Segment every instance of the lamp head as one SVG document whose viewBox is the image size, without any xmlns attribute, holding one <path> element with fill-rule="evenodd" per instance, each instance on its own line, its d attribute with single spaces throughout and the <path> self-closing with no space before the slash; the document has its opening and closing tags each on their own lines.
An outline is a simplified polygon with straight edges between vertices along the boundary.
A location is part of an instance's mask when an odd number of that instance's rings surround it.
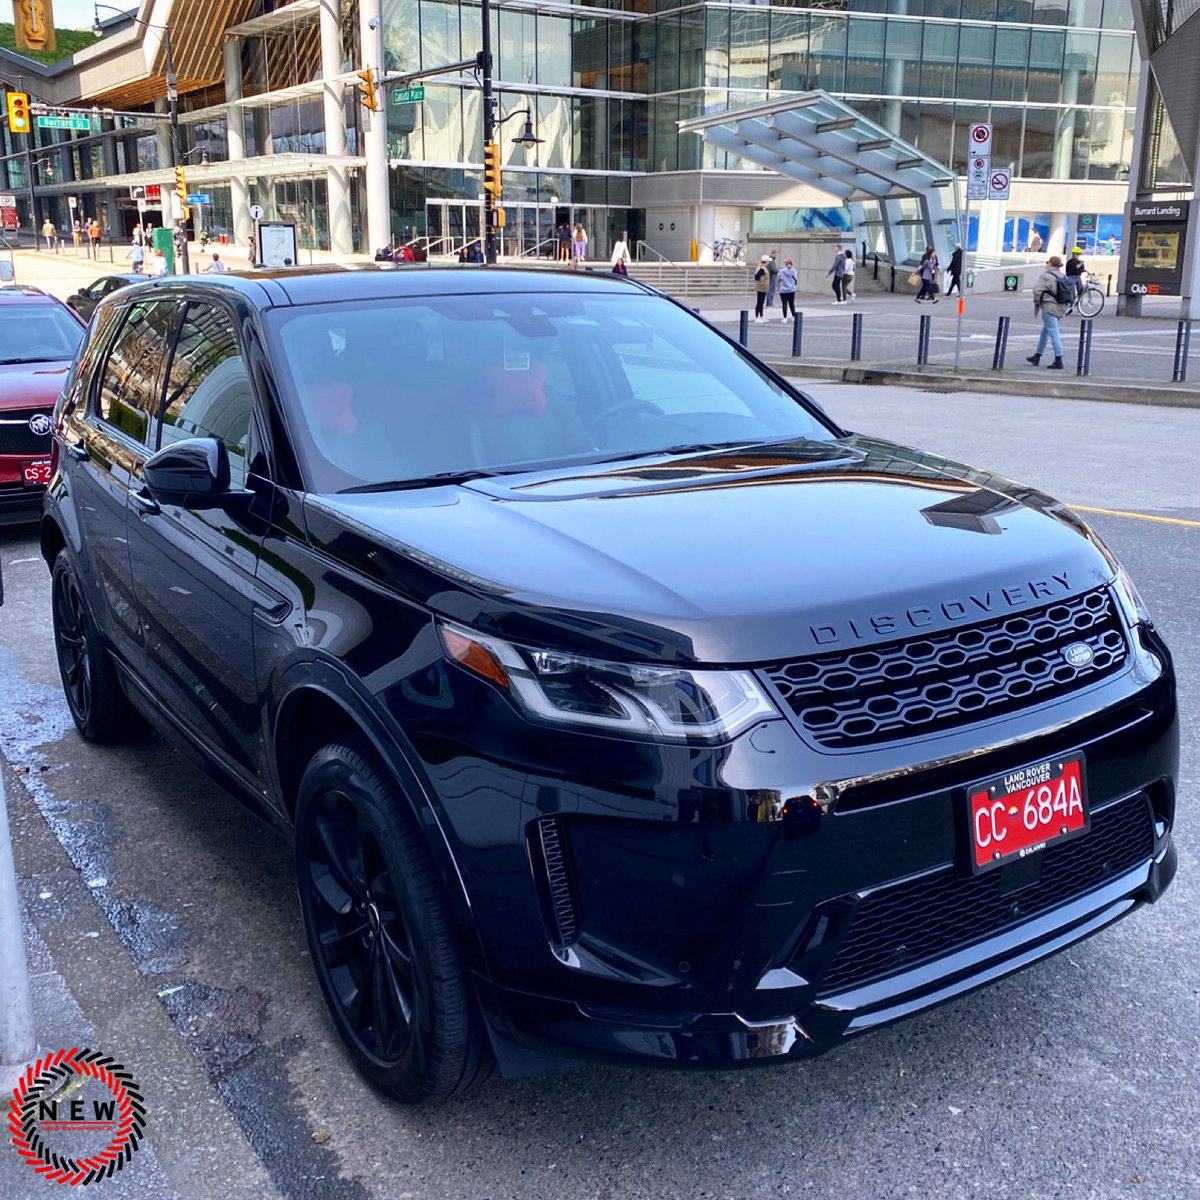
<svg viewBox="0 0 1200 1200">
<path fill-rule="evenodd" d="M 524 124 L 521 133 L 512 139 L 514 144 L 522 145 L 528 147 L 542 143 L 543 139 L 538 138 L 534 132 L 530 113 L 526 112 Z"/>
</svg>

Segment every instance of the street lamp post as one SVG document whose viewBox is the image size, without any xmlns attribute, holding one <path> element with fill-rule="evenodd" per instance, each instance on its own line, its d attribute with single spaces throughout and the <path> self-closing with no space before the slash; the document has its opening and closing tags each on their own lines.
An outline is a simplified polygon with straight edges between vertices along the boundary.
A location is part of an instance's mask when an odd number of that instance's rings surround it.
<svg viewBox="0 0 1200 1200">
<path fill-rule="evenodd" d="M 118 14 L 146 28 L 163 31 L 166 62 L 166 78 L 172 149 L 172 168 L 178 168 L 182 163 L 178 110 L 177 78 L 174 67 L 170 29 L 169 25 L 156 25 L 108 4 L 94 3 L 94 21 L 92 32 L 97 37 L 102 35 L 103 29 L 99 17 L 99 10 L 104 9 Z M 183 273 L 190 273 L 188 242 L 185 226 L 182 242 L 182 257 Z"/>
</svg>

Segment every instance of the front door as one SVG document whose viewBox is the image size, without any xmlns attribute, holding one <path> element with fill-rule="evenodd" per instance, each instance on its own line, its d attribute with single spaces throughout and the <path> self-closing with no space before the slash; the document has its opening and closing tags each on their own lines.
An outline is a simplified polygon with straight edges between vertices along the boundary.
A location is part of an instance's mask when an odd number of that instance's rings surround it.
<svg viewBox="0 0 1200 1200">
<path fill-rule="evenodd" d="M 280 601 L 255 581 L 263 526 L 249 513 L 237 516 L 220 509 L 197 511 L 154 503 L 143 494 L 132 495 L 127 529 L 137 604 L 145 633 L 147 682 L 162 698 L 166 710 L 186 732 L 205 743 L 229 768 L 255 789 L 264 777 L 263 742 L 254 667 L 252 623 L 257 610 L 269 610 Z M 188 302 L 169 363 L 160 423 L 160 448 L 187 438 L 214 437 L 225 443 L 229 457 L 232 489 L 243 488 L 254 403 L 232 313 L 219 304 Z"/>
</svg>

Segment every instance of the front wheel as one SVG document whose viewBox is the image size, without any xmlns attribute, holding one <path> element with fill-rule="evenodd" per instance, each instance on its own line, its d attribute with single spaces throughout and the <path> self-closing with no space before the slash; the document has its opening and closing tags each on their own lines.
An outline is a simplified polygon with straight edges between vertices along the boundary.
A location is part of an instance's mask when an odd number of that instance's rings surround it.
<svg viewBox="0 0 1200 1200">
<path fill-rule="evenodd" d="M 488 1077 L 494 1064 L 445 893 L 414 814 L 399 786 L 364 739 L 356 737 L 326 745 L 312 758 L 301 780 L 296 813 L 295 846 L 300 903 L 314 969 L 339 1034 L 360 1071 L 377 1086 L 407 1104 L 440 1101 L 465 1092 Z"/>
<path fill-rule="evenodd" d="M 1097 288 L 1093 286 L 1088 286 L 1083 289 L 1078 298 L 1076 308 L 1081 317 L 1090 319 L 1096 317 L 1103 310 L 1105 302 L 1104 294 Z"/>
</svg>

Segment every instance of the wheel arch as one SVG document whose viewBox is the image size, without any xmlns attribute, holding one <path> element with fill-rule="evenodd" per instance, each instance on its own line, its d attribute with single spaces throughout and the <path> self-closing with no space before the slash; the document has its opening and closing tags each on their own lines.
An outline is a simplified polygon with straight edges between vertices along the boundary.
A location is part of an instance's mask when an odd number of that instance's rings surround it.
<svg viewBox="0 0 1200 1200">
<path fill-rule="evenodd" d="M 52 568 L 59 553 L 66 548 L 66 538 L 57 521 L 48 516 L 43 516 L 39 526 L 40 548 L 42 556 L 48 567 Z"/>
<path fill-rule="evenodd" d="M 363 735 L 396 781 L 413 810 L 451 901 L 469 965 L 476 968 L 484 964 L 483 949 L 472 918 L 469 892 L 448 837 L 425 782 L 413 766 L 411 755 L 339 669 L 321 661 L 299 665 L 290 672 L 272 721 L 270 754 L 278 788 L 278 798 L 290 823 L 294 821 L 299 783 L 310 759 L 322 746 L 346 737 Z"/>
</svg>

